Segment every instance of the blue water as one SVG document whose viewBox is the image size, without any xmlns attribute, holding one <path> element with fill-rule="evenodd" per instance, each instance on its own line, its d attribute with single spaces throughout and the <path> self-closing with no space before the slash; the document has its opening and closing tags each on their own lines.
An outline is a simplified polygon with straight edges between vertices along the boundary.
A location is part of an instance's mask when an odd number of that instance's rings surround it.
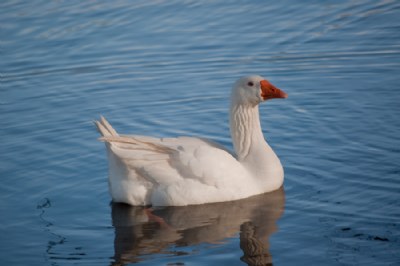
<svg viewBox="0 0 400 266">
<path fill-rule="evenodd" d="M 228 265 L 366 265 L 400 265 L 400 92 L 400 2 L 396 1 L 202 1 L 81 1 L 16 1 L 0 2 L 0 137 L 0 265 Z M 146 210 L 111 203 L 107 185 L 107 164 L 105 150 L 91 121 L 101 114 L 107 117 L 119 132 L 162 137 L 185 135 L 207 137 L 232 149 L 227 121 L 229 89 L 237 78 L 247 74 L 261 74 L 290 95 L 288 99 L 267 102 L 260 107 L 265 137 L 280 158 L 285 170 L 284 190 L 241 201 L 192 207 L 158 208 L 152 213 L 165 221 L 145 222 Z M 247 242 L 259 247 L 256 251 L 246 250 Z"/>
</svg>

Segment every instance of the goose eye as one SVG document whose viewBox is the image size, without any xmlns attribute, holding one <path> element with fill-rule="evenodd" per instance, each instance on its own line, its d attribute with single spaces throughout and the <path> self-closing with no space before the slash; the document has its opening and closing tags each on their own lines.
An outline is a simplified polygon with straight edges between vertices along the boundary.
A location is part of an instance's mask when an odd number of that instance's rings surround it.
<svg viewBox="0 0 400 266">
<path fill-rule="evenodd" d="M 250 81 L 250 82 L 247 83 L 247 85 L 251 87 L 254 86 L 254 83 Z"/>
</svg>

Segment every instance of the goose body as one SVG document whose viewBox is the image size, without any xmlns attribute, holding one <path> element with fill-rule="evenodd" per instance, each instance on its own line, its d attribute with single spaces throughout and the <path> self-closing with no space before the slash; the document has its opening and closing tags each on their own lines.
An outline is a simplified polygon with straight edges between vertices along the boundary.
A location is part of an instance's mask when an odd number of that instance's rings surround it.
<svg viewBox="0 0 400 266">
<path fill-rule="evenodd" d="M 271 191 L 278 189 L 283 183 L 283 168 L 277 156 L 264 139 L 260 124 L 258 104 L 263 101 L 274 98 L 286 98 L 287 94 L 278 89 L 260 76 L 248 76 L 240 79 L 234 84 L 231 95 L 230 118 L 230 124 L 231 134 L 236 154 L 232 154 L 227 150 L 218 144 L 205 139 L 192 137 L 160 138 L 132 135 L 119 135 L 104 117 L 94 122 L 102 136 L 100 140 L 106 142 L 109 165 L 109 185 L 110 193 L 114 202 L 121 202 L 133 205 L 179 206 L 236 200 Z"/>
</svg>

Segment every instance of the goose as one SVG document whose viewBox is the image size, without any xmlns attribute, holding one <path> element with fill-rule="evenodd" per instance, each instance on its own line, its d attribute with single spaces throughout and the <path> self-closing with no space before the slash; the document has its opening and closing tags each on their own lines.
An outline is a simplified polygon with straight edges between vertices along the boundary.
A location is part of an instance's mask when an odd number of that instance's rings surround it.
<svg viewBox="0 0 400 266">
<path fill-rule="evenodd" d="M 279 189 L 283 185 L 284 173 L 280 160 L 265 140 L 261 129 L 258 104 L 262 102 L 276 98 L 288 98 L 287 94 L 273 85 L 266 78 L 256 75 L 239 78 L 234 84 L 231 92 L 229 126 L 234 149 L 233 153 L 216 143 L 206 139 L 195 137 L 158 138 L 146 136 L 132 135 L 119 135 L 106 119 L 102 115 L 98 121 L 94 121 L 101 136 L 99 140 L 105 142 L 107 152 L 109 168 L 109 189 L 113 202 L 120 202 L 135 206 L 181 206 L 230 201 L 241 199 Z"/>
</svg>

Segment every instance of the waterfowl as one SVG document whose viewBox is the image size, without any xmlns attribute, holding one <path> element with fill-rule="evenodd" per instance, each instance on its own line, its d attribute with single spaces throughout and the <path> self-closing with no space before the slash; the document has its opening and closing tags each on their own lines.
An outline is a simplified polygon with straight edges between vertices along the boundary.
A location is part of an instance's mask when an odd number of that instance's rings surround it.
<svg viewBox="0 0 400 266">
<path fill-rule="evenodd" d="M 237 200 L 259 194 L 276 190 L 283 185 L 284 173 L 280 160 L 265 140 L 261 129 L 258 104 L 274 98 L 287 98 L 287 94 L 260 76 L 246 76 L 235 82 L 231 91 L 230 118 L 230 131 L 234 148 L 234 154 L 218 144 L 202 138 L 192 137 L 161 138 L 133 135 L 119 135 L 116 131 L 104 117 L 94 123 L 101 135 L 100 140 L 106 143 L 109 166 L 109 188 L 111 196 L 114 202 L 121 202 L 136 206 L 180 206 Z"/>
</svg>

